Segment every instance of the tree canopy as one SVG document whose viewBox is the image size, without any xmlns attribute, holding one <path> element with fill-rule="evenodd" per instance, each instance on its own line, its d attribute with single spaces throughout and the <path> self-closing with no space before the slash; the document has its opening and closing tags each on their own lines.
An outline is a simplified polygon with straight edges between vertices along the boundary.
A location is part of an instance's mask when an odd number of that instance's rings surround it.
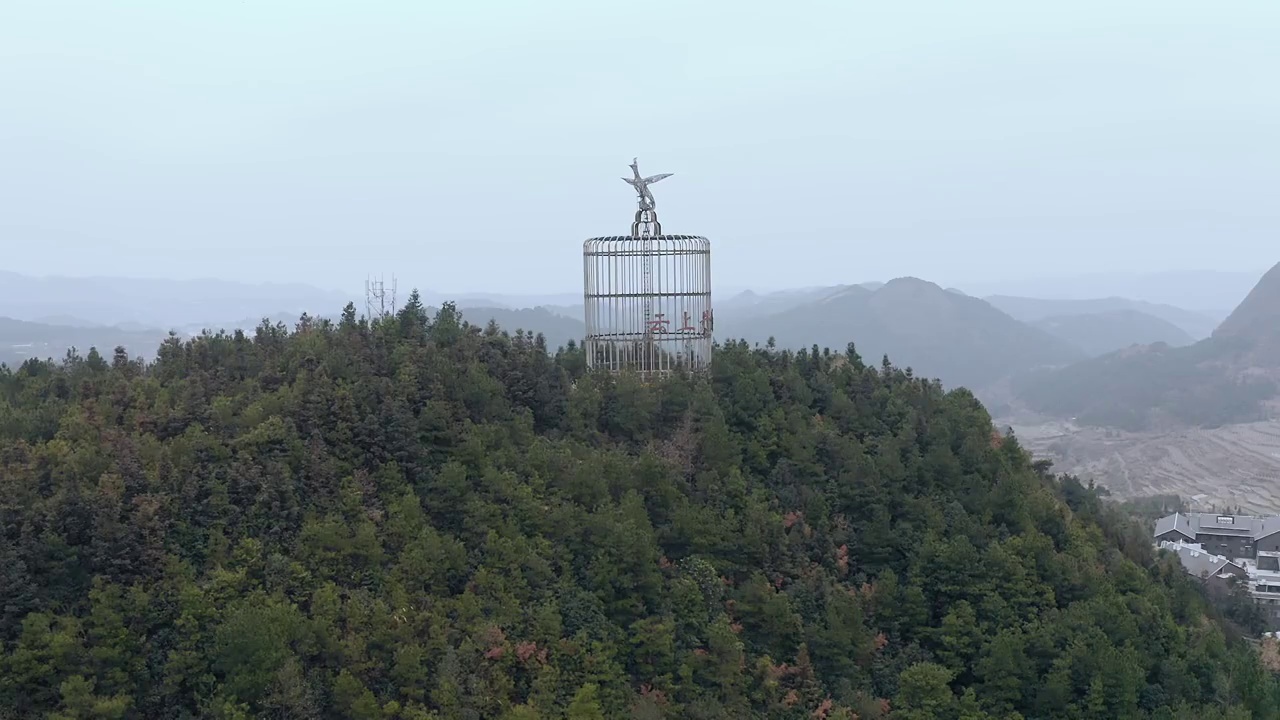
<svg viewBox="0 0 1280 720">
<path fill-rule="evenodd" d="M 1031 461 L 1014 437 L 1000 435 L 974 397 L 847 351 L 782 352 L 733 343 L 718 347 L 710 375 L 654 381 L 588 374 L 579 347 L 549 353 L 541 337 L 466 325 L 449 304 L 432 317 L 412 301 L 397 315 L 369 322 L 349 307 L 337 323 L 313 320 L 163 343 L 152 364 L 95 352 L 0 371 L 0 717 L 95 718 L 690 719 L 1275 718 L 1280 692 L 1248 648 L 1224 635 L 1192 580 L 1094 490 Z"/>
</svg>

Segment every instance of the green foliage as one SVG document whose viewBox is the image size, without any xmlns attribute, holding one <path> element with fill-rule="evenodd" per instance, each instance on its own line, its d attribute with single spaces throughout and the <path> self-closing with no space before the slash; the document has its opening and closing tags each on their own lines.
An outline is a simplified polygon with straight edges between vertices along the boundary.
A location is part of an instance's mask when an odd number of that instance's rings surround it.
<svg viewBox="0 0 1280 720">
<path fill-rule="evenodd" d="M 1155 521 L 1175 512 L 1189 512 L 1190 506 L 1185 500 L 1176 494 L 1159 494 L 1155 495 L 1134 497 L 1118 504 L 1128 514 L 1149 522 L 1154 530 Z"/>
<path fill-rule="evenodd" d="M 293 332 L 265 323 L 254 332 L 167 341 L 149 367 L 122 354 L 0 371 L 0 716 L 64 718 L 359 718 L 363 719 L 758 718 L 1275 718 L 1280 704 L 1275 680 L 1210 618 L 1196 584 L 1152 552 L 1148 537 L 1092 488 L 1033 463 L 965 390 L 946 392 L 887 363 L 868 368 L 854 352 L 775 352 L 733 343 L 718 349 L 711 376 L 653 382 L 587 375 L 580 348 L 549 355 L 541 338 L 469 326 L 448 304 L 433 318 L 413 299 L 398 315 L 370 323 L 347 310 L 338 324 L 303 318 Z"/>
<path fill-rule="evenodd" d="M 1214 427 L 1230 423 L 1256 421 L 1267 417 L 1262 404 L 1280 391 L 1275 381 L 1231 367 L 1243 363 L 1240 357 L 1249 355 L 1250 346 L 1236 338 L 1212 337 L 1186 347 L 1172 347 L 1162 344 L 1130 349 L 1075 363 L 1059 369 L 1035 371 L 1014 378 L 1013 391 L 1033 409 L 1064 417 L 1073 416 L 1083 423 L 1135 431 L 1174 424 Z"/>
</svg>

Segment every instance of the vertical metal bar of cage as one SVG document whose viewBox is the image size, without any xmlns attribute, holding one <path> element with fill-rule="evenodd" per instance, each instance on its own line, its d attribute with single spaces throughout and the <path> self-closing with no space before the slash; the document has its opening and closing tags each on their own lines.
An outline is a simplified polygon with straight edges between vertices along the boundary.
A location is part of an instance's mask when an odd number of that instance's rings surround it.
<svg viewBox="0 0 1280 720">
<path fill-rule="evenodd" d="M 703 346 L 704 350 L 703 359 L 704 367 L 709 367 L 711 359 L 712 348 L 714 341 L 714 310 L 711 268 L 711 246 L 709 241 L 704 239 L 701 243 L 705 252 L 703 256 L 703 271 L 704 305 L 711 319 L 708 326 L 704 332 Z"/>
<path fill-rule="evenodd" d="M 593 295 L 598 283 L 594 273 L 596 260 L 595 249 L 596 242 L 590 239 L 584 242 L 583 264 L 584 282 L 584 321 L 585 325 L 583 343 L 587 367 L 592 368 L 596 367 L 595 356 L 595 342 L 594 337 L 597 321 L 595 316 L 596 304 Z"/>
</svg>

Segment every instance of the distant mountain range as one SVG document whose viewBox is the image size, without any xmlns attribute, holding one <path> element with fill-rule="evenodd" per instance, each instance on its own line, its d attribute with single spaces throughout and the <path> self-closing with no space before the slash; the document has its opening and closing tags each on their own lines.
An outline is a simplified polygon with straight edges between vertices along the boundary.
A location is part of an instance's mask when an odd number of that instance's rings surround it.
<svg viewBox="0 0 1280 720">
<path fill-rule="evenodd" d="M 1190 345 L 1195 339 L 1183 326 L 1208 334 L 1214 322 L 1202 315 L 1175 307 L 1119 298 L 1060 300 L 998 296 L 980 299 L 967 296 L 961 291 L 906 277 L 889 283 L 873 282 L 762 293 L 746 291 L 716 301 L 718 340 L 741 339 L 764 345 L 771 336 L 780 347 L 806 348 L 815 343 L 841 349 L 852 339 L 865 357 L 875 360 L 887 352 L 893 362 L 911 366 L 922 374 L 937 375 L 950 385 L 980 386 L 1039 365 L 1053 367 L 1141 344 L 1160 342 L 1173 346 Z M 547 338 L 582 337 L 581 304 L 542 308 L 560 327 Z M 529 314 L 517 322 L 535 330 L 552 320 Z"/>
<path fill-rule="evenodd" d="M 1153 272 L 1102 272 L 1056 276 L 1040 276 L 1028 275 L 996 282 L 968 282 L 959 284 L 968 294 L 981 297 L 1006 296 L 1079 300 L 1122 297 L 1154 304 L 1164 304 L 1195 311 L 1220 320 L 1243 300 L 1265 269 L 1261 267 L 1247 272 L 1204 270 Z"/>
<path fill-rule="evenodd" d="M 127 347 L 132 356 L 150 357 L 169 333 L 159 330 L 134 330 L 115 327 L 92 327 L 44 324 L 0 317 L 0 364 L 16 367 L 30 358 L 61 360 L 70 348 L 75 348 L 83 356 L 92 348 L 97 348 L 100 354 L 109 359 L 117 346 Z"/>
<path fill-rule="evenodd" d="M 873 290 L 884 283 L 879 283 L 869 288 L 862 284 L 804 288 L 779 291 L 763 294 L 748 290 L 731 296 L 723 300 L 717 300 L 715 304 L 718 314 L 723 317 L 730 317 L 737 322 L 752 318 L 764 317 L 815 302 L 855 288 Z"/>
<path fill-rule="evenodd" d="M 303 312 L 318 314 L 332 313 L 354 298 L 341 293 L 301 284 L 254 284 L 215 280 L 194 280 L 140 279 L 105 277 L 34 277 L 0 271 L 0 316 L 63 326 L 123 326 L 131 328 L 177 328 L 233 318 L 258 316 L 283 311 L 299 315 Z"/>
<path fill-rule="evenodd" d="M 1260 342 L 1259 330 L 1280 321 L 1280 299 L 1263 282 L 1209 340 L 1216 318 L 1172 305 L 1120 297 L 1053 299 L 994 294 L 981 298 L 915 278 L 768 292 L 742 291 L 716 300 L 717 340 L 736 339 L 797 349 L 815 345 L 842 349 L 851 341 L 868 363 L 884 357 L 923 376 L 938 377 L 949 387 L 963 385 L 981 393 L 996 386 L 1039 412 L 1138 428 L 1155 421 L 1209 422 L 1252 417 L 1263 412 L 1254 400 L 1269 389 L 1269 367 L 1280 367 L 1280 348 Z M 0 314 L 19 318 L 0 322 L 0 362 L 12 365 L 32 356 L 61 358 L 71 346 L 85 353 L 91 345 L 107 355 L 119 344 L 135 355 L 150 356 L 170 329 L 187 336 L 204 330 L 252 330 L 264 318 L 292 326 L 304 310 L 314 317 L 335 317 L 349 299 L 340 293 L 293 285 L 251 285 L 219 281 L 141 281 L 113 278 L 28 278 L 0 272 Z M 527 297 L 497 293 L 468 293 L 457 301 L 465 320 L 483 326 L 492 320 L 505 330 L 543 333 L 551 350 L 585 335 L 579 294 Z M 445 299 L 438 293 L 425 292 L 421 300 L 432 307 Z M 542 299 L 551 302 L 518 309 L 506 304 Z M 1182 384 L 1199 390 L 1171 391 L 1160 383 Z"/>
<path fill-rule="evenodd" d="M 1215 324 L 1207 317 L 1175 307 L 1117 298 L 1085 300 L 1048 300 L 1003 296 L 975 299 L 952 287 L 944 290 L 929 282 L 910 298 L 897 291 L 908 277 L 888 283 L 868 283 L 761 294 L 747 292 L 716 303 L 722 338 L 744 338 L 763 343 L 771 332 L 780 346 L 792 345 L 791 333 L 761 320 L 790 311 L 814 316 L 823 328 L 814 330 L 810 322 L 799 325 L 818 333 L 812 337 L 821 344 L 839 334 L 859 333 L 865 338 L 858 344 L 886 345 L 877 339 L 884 335 L 851 324 L 854 314 L 864 319 L 878 313 L 892 310 L 903 324 L 893 331 L 910 334 L 922 328 L 927 329 L 953 305 L 974 308 L 986 304 L 1075 348 L 1081 357 L 1100 355 L 1137 344 L 1163 342 L 1177 346 L 1191 344 L 1196 339 L 1184 326 L 1207 335 Z M 837 298 L 868 297 L 883 292 L 888 285 L 896 286 L 872 302 L 870 309 L 857 310 L 838 304 L 838 312 L 827 306 Z M 905 361 L 906 343 L 890 341 L 890 358 Z M 973 330 L 975 339 L 985 330 L 962 324 L 953 328 L 957 332 Z M 1008 318 L 985 313 L 989 321 L 1007 324 Z M 997 370 L 1007 366 L 1004 361 L 991 359 L 989 366 Z M 1071 357 L 1059 351 L 1052 355 L 1058 360 Z M 797 317 L 779 318 L 779 322 L 794 323 Z M 1029 343 L 1044 344 L 1044 338 L 1027 339 Z M 917 367 L 926 368 L 932 360 Z"/>
<path fill-rule="evenodd" d="M 724 339 L 740 338 L 762 344 L 772 338 L 780 348 L 828 347 L 842 349 L 852 341 L 865 362 L 878 363 L 886 353 L 895 365 L 912 368 L 918 375 L 941 378 L 947 386 L 983 387 L 1015 372 L 1038 366 L 1058 366 L 1085 357 L 1081 350 L 1041 330 L 1018 321 L 980 299 L 948 291 L 935 284 L 915 278 L 897 278 L 873 289 L 856 284 L 813 294 L 780 311 L 762 315 L 733 312 L 732 306 L 717 315 L 717 335 Z"/>
<path fill-rule="evenodd" d="M 580 345 L 585 334 L 585 323 L 579 318 L 567 317 L 542 307 L 535 308 L 515 309 L 488 307 L 468 307 L 463 303 L 459 303 L 459 309 L 464 321 L 474 325 L 485 326 L 492 320 L 503 330 L 514 334 L 518 330 L 543 334 L 550 351 L 566 346 L 571 340 Z"/>
<path fill-rule="evenodd" d="M 1095 357 L 1140 344 L 1163 343 L 1175 347 L 1193 344 L 1196 340 L 1183 329 L 1161 318 L 1134 310 L 1125 309 L 1094 313 L 1052 316 L 1033 321 L 1032 325 L 1080 349 L 1088 356 Z"/>
<path fill-rule="evenodd" d="M 1193 341 L 1208 337 L 1222 318 L 1165 304 L 1153 303 L 1120 297 L 1085 299 L 1048 299 L 1000 295 L 990 295 L 983 299 L 1018 320 L 1034 323 L 1053 317 L 1067 317 L 1122 312 L 1135 312 L 1162 320 L 1180 329 Z M 1165 339 L 1156 337 L 1151 342 Z"/>
<path fill-rule="evenodd" d="M 74 316 L 46 316 L 47 322 L 32 322 L 0 316 L 0 365 L 18 366 L 29 358 L 61 360 L 72 347 L 83 356 L 93 347 L 108 358 L 117 347 L 124 347 L 131 357 L 153 358 L 158 347 L 169 334 L 171 329 L 148 328 L 134 324 L 99 325 Z M 505 331 L 514 332 L 519 329 L 544 335 L 548 348 L 553 350 L 566 345 L 570 340 L 581 342 L 584 326 L 581 320 L 558 315 L 543 308 L 517 309 L 486 307 L 469 307 L 465 302 L 458 305 L 464 321 L 483 327 L 493 320 Z M 251 332 L 265 320 L 272 324 L 282 323 L 291 329 L 298 321 L 301 313 L 279 311 L 256 317 L 249 316 L 233 321 L 188 324 L 170 328 L 180 336 L 192 336 L 206 330 L 233 332 L 237 330 Z M 339 312 L 311 315 L 315 318 L 327 318 L 336 322 Z M 428 312 L 434 314 L 436 308 L 428 306 Z"/>
<path fill-rule="evenodd" d="M 1137 430 L 1195 425 L 1212 426 L 1263 419 L 1270 415 L 1269 401 L 1276 397 L 1280 378 L 1280 263 L 1259 280 L 1251 292 L 1209 337 L 1187 347 L 1175 347 L 1162 343 L 1131 348 L 1084 361 L 1059 370 L 1026 373 L 1014 381 L 1014 392 L 1033 410 L 1061 417 L 1075 416 L 1079 422 Z"/>
</svg>

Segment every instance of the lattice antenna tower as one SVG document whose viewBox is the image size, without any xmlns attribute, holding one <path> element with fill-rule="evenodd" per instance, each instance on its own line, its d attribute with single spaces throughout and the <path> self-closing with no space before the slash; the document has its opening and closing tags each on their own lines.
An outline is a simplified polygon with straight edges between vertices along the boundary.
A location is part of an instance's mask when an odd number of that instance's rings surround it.
<svg viewBox="0 0 1280 720">
<path fill-rule="evenodd" d="M 397 309 L 396 300 L 397 283 L 396 276 L 392 276 L 389 290 L 383 277 L 366 279 L 365 288 L 366 316 L 371 319 L 381 319 L 395 313 Z"/>
</svg>

